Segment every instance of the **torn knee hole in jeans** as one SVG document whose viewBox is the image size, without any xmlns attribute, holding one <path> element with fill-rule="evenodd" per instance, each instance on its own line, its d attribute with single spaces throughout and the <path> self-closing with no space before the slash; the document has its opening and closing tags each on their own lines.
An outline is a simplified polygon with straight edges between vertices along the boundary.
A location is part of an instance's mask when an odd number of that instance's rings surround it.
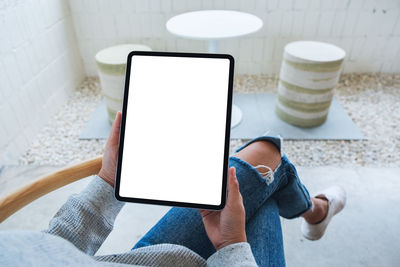
<svg viewBox="0 0 400 267">
<path fill-rule="evenodd" d="M 265 180 L 268 186 L 270 184 L 274 181 L 274 172 L 269 166 L 263 165 L 258 165 L 253 167 L 258 170 L 258 171 L 260 174 Z M 258 169 L 261 168 L 267 169 L 267 171 L 263 172 L 259 170 Z"/>
</svg>

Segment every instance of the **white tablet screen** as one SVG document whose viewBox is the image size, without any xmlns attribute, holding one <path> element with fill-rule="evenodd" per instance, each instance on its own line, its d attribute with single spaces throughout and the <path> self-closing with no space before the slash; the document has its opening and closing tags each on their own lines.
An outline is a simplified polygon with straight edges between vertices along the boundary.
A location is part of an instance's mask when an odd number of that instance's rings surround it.
<svg viewBox="0 0 400 267">
<path fill-rule="evenodd" d="M 125 130 L 119 192 L 120 197 L 191 203 L 198 203 L 208 205 L 220 205 L 224 170 L 224 157 L 227 119 L 230 61 L 226 58 L 212 58 L 132 55 L 129 82 L 129 90 L 126 115 Z"/>
</svg>

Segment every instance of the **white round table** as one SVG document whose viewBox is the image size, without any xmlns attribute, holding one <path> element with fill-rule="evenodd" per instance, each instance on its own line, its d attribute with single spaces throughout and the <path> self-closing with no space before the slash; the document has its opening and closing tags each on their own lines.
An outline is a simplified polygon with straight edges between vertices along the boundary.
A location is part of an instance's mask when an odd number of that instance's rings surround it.
<svg viewBox="0 0 400 267">
<path fill-rule="evenodd" d="M 227 10 L 204 10 L 180 14 L 169 19 L 166 24 L 167 30 L 171 33 L 177 36 L 191 39 L 208 40 L 208 53 L 218 53 L 218 40 L 220 39 L 236 37 L 246 35 L 257 31 L 262 27 L 263 23 L 261 19 L 254 15 L 242 12 Z M 242 113 L 239 107 L 233 104 L 232 111 L 232 117 L 231 126 L 232 128 L 238 125 L 242 118 Z"/>
</svg>

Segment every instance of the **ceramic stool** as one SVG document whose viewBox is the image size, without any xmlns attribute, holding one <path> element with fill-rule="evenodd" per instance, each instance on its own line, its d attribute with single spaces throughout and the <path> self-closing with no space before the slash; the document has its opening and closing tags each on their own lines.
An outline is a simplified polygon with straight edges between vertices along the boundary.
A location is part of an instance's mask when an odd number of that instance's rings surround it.
<svg viewBox="0 0 400 267">
<path fill-rule="evenodd" d="M 123 95 L 125 82 L 125 74 L 127 58 L 128 54 L 132 51 L 152 51 L 148 46 L 137 44 L 121 44 L 123 45 L 118 45 L 107 48 L 100 51 L 96 54 L 95 58 L 98 70 L 102 92 L 106 102 L 109 120 L 112 124 L 114 120 L 117 112 L 122 110 Z"/>
<path fill-rule="evenodd" d="M 297 126 L 304 127 L 313 127 L 323 124 L 326 120 L 333 95 L 333 91 L 338 82 L 345 54 L 344 50 L 331 44 L 311 41 L 296 41 L 286 45 L 284 49 L 283 61 L 281 67 L 278 88 L 278 95 L 275 109 L 277 116 L 284 121 Z"/>
</svg>

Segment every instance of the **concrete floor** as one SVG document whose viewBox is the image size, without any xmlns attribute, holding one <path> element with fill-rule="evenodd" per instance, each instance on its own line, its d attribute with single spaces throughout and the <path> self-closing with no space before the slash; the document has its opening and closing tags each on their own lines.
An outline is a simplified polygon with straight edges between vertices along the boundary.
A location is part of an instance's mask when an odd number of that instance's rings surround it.
<svg viewBox="0 0 400 267">
<path fill-rule="evenodd" d="M 319 241 L 312 242 L 303 238 L 300 231 L 301 219 L 289 220 L 282 220 L 287 266 L 400 266 L 400 209 L 398 205 L 400 201 L 400 168 L 375 168 L 359 167 L 355 168 L 319 167 L 314 168 L 298 167 L 299 174 L 312 195 L 316 193 L 321 189 L 334 184 L 342 185 L 348 193 L 348 201 L 345 210 L 333 219 L 324 237 Z M 167 211 L 168 207 L 134 204 L 127 204 L 121 212 L 116 221 L 114 229 L 97 254 L 117 253 L 129 250 L 138 239 Z M 0 224 L 0 230 L 17 229 L 41 230 L 47 227 L 48 221 L 72 193 L 79 192 L 89 181 L 85 179 L 51 193 L 29 205 Z M 42 174 L 55 170 L 55 166 L 33 167 L 17 167 L 5 167 L 0 174 L 0 197 L 27 181 Z"/>
</svg>

